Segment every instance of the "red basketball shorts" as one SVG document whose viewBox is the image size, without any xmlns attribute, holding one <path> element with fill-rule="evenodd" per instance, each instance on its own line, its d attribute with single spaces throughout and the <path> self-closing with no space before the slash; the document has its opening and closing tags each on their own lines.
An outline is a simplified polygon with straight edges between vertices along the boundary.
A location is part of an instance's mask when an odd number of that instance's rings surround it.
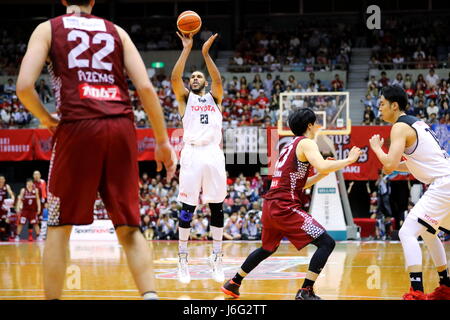
<svg viewBox="0 0 450 320">
<path fill-rule="evenodd" d="M 324 228 L 306 212 L 302 210 L 300 205 L 289 201 L 269 200 L 264 200 L 263 208 L 262 221 L 263 226 L 262 231 L 262 248 L 273 253 L 279 245 L 281 240 L 285 237 L 299 250 L 306 246 L 325 232 Z"/>
<path fill-rule="evenodd" d="M 36 224 L 38 221 L 37 212 L 34 211 L 22 210 L 20 214 L 20 217 L 19 222 L 21 225 L 25 225 L 27 221 L 31 224 Z"/>
<path fill-rule="evenodd" d="M 136 227 L 140 225 L 139 204 L 138 166 L 137 159 L 137 142 L 134 124 L 128 117 L 112 117 L 106 118 L 75 121 L 61 124 L 58 128 L 55 136 L 48 183 L 48 191 L 49 215 L 48 226 L 77 225 L 87 225 L 93 223 L 93 211 L 97 193 L 99 192 L 111 219 L 115 227 L 126 225 Z"/>
</svg>

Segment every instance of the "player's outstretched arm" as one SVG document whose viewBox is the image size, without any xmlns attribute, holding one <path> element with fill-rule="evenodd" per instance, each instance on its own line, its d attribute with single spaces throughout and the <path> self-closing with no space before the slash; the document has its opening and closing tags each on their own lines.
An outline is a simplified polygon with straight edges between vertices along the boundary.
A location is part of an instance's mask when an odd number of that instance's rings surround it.
<svg viewBox="0 0 450 320">
<path fill-rule="evenodd" d="M 318 182 L 322 179 L 326 177 L 329 174 L 327 173 L 317 173 L 317 174 L 313 176 L 308 178 L 303 189 L 307 189 L 309 188 Z M 327 160 L 335 160 L 334 158 L 330 157 L 328 157 Z"/>
<path fill-rule="evenodd" d="M 58 120 L 52 116 L 45 108 L 43 104 L 40 100 L 39 96 L 35 89 L 35 83 L 40 75 L 50 50 L 51 42 L 51 26 L 49 20 L 37 26 L 30 38 L 26 52 L 21 64 L 16 86 L 16 91 L 17 95 L 23 104 L 41 123 L 52 131 L 53 131 L 58 124 Z"/>
<path fill-rule="evenodd" d="M 369 141 L 372 149 L 383 166 L 383 168 L 386 172 L 390 172 L 395 171 L 399 167 L 402 155 L 405 149 L 406 139 L 408 132 L 411 128 L 407 124 L 403 123 L 397 123 L 393 125 L 390 135 L 391 143 L 387 154 L 381 149 L 384 143 L 384 139 L 379 136 L 378 134 L 371 137 Z"/>
<path fill-rule="evenodd" d="M 298 159 L 304 158 L 301 156 L 304 155 L 309 163 L 321 174 L 326 174 L 337 171 L 344 168 L 346 166 L 356 162 L 361 154 L 361 150 L 357 147 L 354 147 L 351 149 L 347 158 L 342 160 L 325 160 L 320 153 L 319 149 L 317 145 L 313 140 L 309 139 L 304 139 L 298 143 L 296 153 Z"/>
<path fill-rule="evenodd" d="M 223 87 L 222 82 L 221 75 L 219 70 L 212 59 L 209 54 L 209 50 L 211 46 L 219 34 L 216 33 L 209 38 L 203 45 L 202 50 L 203 57 L 204 57 L 208 72 L 210 74 L 212 82 L 211 87 L 211 92 L 213 96 L 216 100 L 218 104 L 221 104 L 223 97 Z"/>
<path fill-rule="evenodd" d="M 177 161 L 175 152 L 169 142 L 166 126 L 162 109 L 157 95 L 150 81 L 143 61 L 137 49 L 127 33 L 121 28 L 116 26 L 118 32 L 121 38 L 124 49 L 124 60 L 126 72 L 135 86 L 145 111 L 148 115 L 154 132 L 156 141 L 155 156 L 157 163 L 157 171 L 162 171 L 162 162 L 167 170 L 167 177 L 169 180 L 174 176 Z"/>
<path fill-rule="evenodd" d="M 394 170 L 387 170 L 384 166 L 383 169 L 383 173 L 388 174 L 390 174 L 395 171 L 411 173 L 406 165 L 406 161 L 403 161 L 399 163 L 398 167 Z"/>
<path fill-rule="evenodd" d="M 184 85 L 182 77 L 185 67 L 186 62 L 191 51 L 193 43 L 193 34 L 183 35 L 177 32 L 177 36 L 181 39 L 183 45 L 183 49 L 172 71 L 171 78 L 171 82 L 174 93 L 178 102 L 178 106 L 180 115 L 184 116 L 185 109 L 186 105 L 186 99 L 189 93 L 188 89 Z"/>
</svg>

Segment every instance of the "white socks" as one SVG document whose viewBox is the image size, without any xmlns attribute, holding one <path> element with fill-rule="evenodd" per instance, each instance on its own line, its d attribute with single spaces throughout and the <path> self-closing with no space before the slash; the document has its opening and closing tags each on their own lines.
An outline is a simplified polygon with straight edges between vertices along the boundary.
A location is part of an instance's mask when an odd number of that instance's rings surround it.
<svg viewBox="0 0 450 320">
<path fill-rule="evenodd" d="M 218 253 L 222 251 L 222 247 L 223 231 L 223 226 L 222 228 L 211 226 L 210 228 L 212 233 L 213 243 L 213 252 L 214 254 Z"/>
<path fill-rule="evenodd" d="M 188 242 L 190 234 L 191 229 L 189 228 L 183 228 L 179 227 L 179 243 L 178 241 L 179 247 L 179 253 L 188 253 Z"/>
</svg>

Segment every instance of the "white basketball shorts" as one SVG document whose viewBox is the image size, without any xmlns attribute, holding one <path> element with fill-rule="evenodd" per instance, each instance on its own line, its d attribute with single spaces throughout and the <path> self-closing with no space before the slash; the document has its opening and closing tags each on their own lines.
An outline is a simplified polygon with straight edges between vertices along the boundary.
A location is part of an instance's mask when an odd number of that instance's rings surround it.
<svg viewBox="0 0 450 320">
<path fill-rule="evenodd" d="M 227 192 L 225 164 L 225 158 L 222 149 L 217 145 L 196 146 L 185 144 L 181 152 L 180 163 L 180 170 L 179 193 L 177 200 L 186 204 L 194 206 L 199 205 L 199 200 L 200 192 L 202 192 L 202 203 L 218 203 L 223 202 L 226 196 Z"/>
<path fill-rule="evenodd" d="M 415 219 L 419 218 L 431 226 L 437 231 L 440 227 L 450 231 L 450 176 L 444 176 L 435 179 L 430 185 L 426 192 L 422 196 L 411 211 L 409 216 Z"/>
</svg>

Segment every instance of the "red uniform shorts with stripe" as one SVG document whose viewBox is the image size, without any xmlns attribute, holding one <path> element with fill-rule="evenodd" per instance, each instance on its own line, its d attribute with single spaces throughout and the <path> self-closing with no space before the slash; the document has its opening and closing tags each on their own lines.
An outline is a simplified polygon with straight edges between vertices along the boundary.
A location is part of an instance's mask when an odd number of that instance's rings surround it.
<svg viewBox="0 0 450 320">
<path fill-rule="evenodd" d="M 302 209 L 300 204 L 288 201 L 272 200 L 264 200 L 262 218 L 262 248 L 273 253 L 277 249 L 281 240 L 285 237 L 299 250 L 303 248 L 325 232 L 325 228 L 321 225 Z"/>
<path fill-rule="evenodd" d="M 133 121 L 129 117 L 123 116 L 84 120 L 64 123 L 59 126 L 55 135 L 48 185 L 49 220 L 48 218 L 48 226 L 75 225 L 87 225 L 93 223 L 93 214 L 94 204 L 98 190 L 115 228 L 124 225 L 138 227 L 140 223 L 139 204 L 139 194 L 136 132 Z"/>
<path fill-rule="evenodd" d="M 20 217 L 19 222 L 21 225 L 25 225 L 27 221 L 31 224 L 36 224 L 38 221 L 38 216 L 37 212 L 32 211 L 22 210 L 20 214 Z"/>
</svg>

